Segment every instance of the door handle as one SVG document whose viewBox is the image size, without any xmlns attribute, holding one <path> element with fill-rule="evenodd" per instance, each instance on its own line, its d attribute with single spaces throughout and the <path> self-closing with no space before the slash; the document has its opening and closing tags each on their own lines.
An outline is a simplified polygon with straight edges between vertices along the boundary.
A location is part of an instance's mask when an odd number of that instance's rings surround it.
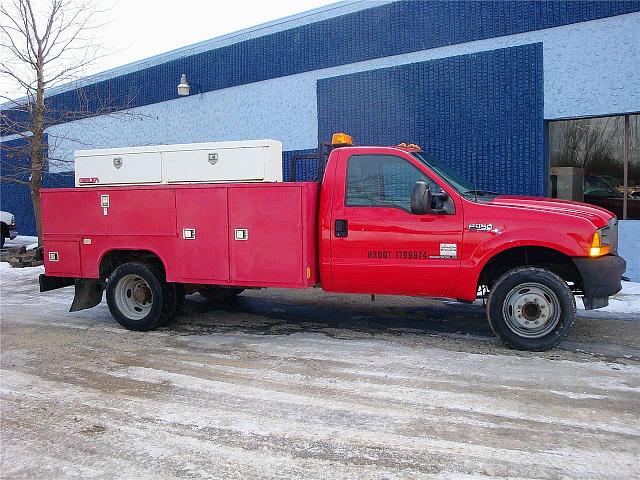
<svg viewBox="0 0 640 480">
<path fill-rule="evenodd" d="M 348 221 L 344 219 L 339 219 L 341 220 L 335 220 L 335 226 L 334 231 L 335 237 L 347 237 L 348 235 Z"/>
</svg>

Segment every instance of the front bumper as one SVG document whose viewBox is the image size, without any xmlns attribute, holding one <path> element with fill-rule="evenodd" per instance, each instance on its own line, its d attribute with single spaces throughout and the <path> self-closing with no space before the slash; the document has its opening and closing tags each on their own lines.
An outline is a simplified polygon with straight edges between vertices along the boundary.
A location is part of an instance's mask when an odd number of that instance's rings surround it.
<svg viewBox="0 0 640 480">
<path fill-rule="evenodd" d="M 616 255 L 605 255 L 605 256 L 594 258 L 584 257 L 574 258 L 573 261 L 581 276 L 584 296 L 583 301 L 587 310 L 601 308 L 608 305 L 608 297 L 617 293 L 622 289 L 621 280 L 626 267 L 626 263 L 624 259 Z"/>
</svg>

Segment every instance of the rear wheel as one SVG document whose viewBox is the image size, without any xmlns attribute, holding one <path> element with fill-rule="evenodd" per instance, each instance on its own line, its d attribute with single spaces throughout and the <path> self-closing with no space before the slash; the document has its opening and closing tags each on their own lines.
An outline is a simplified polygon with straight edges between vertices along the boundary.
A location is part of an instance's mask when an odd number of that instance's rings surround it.
<svg viewBox="0 0 640 480">
<path fill-rule="evenodd" d="M 242 288 L 234 288 L 212 287 L 203 288 L 197 291 L 210 302 L 220 303 L 221 302 L 228 301 L 235 297 L 245 290 Z"/>
<path fill-rule="evenodd" d="M 141 331 L 147 331 L 168 320 L 175 311 L 176 298 L 172 288 L 166 283 L 160 270 L 152 266 L 140 263 L 127 263 L 117 267 L 107 282 L 106 294 L 108 307 L 112 315 L 120 325 L 130 330 Z"/>
<path fill-rule="evenodd" d="M 546 269 L 534 267 L 521 267 L 507 272 L 495 283 L 488 298 L 487 315 L 490 326 L 499 338 L 510 347 L 522 350 L 543 351 L 558 345 L 567 335 L 575 320 L 575 299 L 568 285 L 554 273 Z"/>
</svg>

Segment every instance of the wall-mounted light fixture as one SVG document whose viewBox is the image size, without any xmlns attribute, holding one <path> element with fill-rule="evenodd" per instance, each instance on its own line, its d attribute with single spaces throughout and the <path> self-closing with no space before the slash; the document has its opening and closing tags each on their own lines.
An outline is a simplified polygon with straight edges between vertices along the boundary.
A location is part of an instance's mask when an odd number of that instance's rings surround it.
<svg viewBox="0 0 640 480">
<path fill-rule="evenodd" d="M 190 92 L 190 87 L 188 83 L 187 82 L 186 74 L 182 74 L 180 80 L 180 82 L 177 87 L 177 92 L 179 96 L 188 96 Z"/>
</svg>

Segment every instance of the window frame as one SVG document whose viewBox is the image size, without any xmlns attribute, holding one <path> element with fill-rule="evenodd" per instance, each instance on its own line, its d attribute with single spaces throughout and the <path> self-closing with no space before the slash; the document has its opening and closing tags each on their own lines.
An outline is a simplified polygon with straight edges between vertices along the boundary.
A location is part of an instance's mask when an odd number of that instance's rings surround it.
<svg viewBox="0 0 640 480">
<path fill-rule="evenodd" d="M 369 157 L 373 156 L 380 157 L 389 157 L 398 159 L 407 163 L 430 181 L 432 184 L 437 186 L 441 191 L 446 192 L 446 190 L 430 175 L 410 160 L 402 156 L 389 153 L 353 153 L 346 158 L 346 162 L 344 186 L 344 204 L 345 208 L 390 208 L 397 209 L 415 216 L 410 208 L 408 209 L 402 207 L 396 204 L 376 205 L 354 205 L 348 203 L 348 185 L 350 165 L 350 160 L 354 157 Z M 380 168 L 380 173 L 383 178 L 382 168 Z M 382 163 L 379 164 L 381 167 Z"/>
</svg>

